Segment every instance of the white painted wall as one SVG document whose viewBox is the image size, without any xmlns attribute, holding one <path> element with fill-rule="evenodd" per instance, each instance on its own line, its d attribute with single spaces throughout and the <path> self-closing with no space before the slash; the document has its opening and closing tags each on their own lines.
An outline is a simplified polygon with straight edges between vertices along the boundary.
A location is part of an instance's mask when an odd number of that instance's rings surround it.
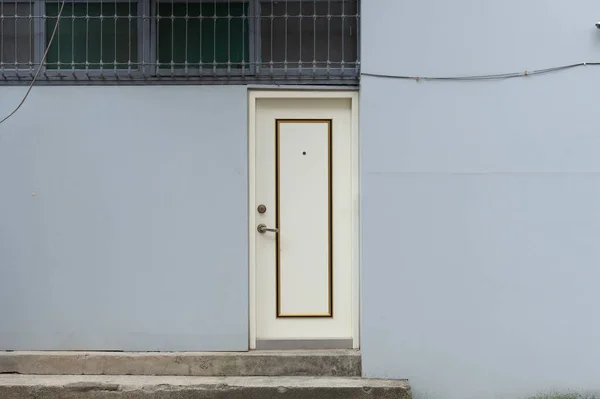
<svg viewBox="0 0 600 399">
<path fill-rule="evenodd" d="M 600 132 L 600 67 L 586 67 L 548 75 L 496 82 L 417 82 L 363 77 L 361 88 L 362 192 L 362 346 L 365 376 L 410 378 L 417 399 L 529 398 L 541 392 L 600 391 L 600 319 L 596 316 L 600 295 Z M 593 26 L 600 17 L 600 4 L 595 0 L 557 1 L 546 0 L 487 2 L 472 0 L 427 0 L 417 1 L 381 0 L 363 2 L 362 35 L 363 72 L 418 76 L 482 74 L 530 70 L 586 61 L 600 61 L 600 33 Z"/>
<path fill-rule="evenodd" d="M 247 94 L 244 86 L 112 87 L 36 87 L 21 110 L 0 128 L 0 349 L 215 350 L 248 350 L 247 285 Z M 18 103 L 26 88 L 4 86 L 0 88 L 0 115 L 4 116 Z"/>
</svg>

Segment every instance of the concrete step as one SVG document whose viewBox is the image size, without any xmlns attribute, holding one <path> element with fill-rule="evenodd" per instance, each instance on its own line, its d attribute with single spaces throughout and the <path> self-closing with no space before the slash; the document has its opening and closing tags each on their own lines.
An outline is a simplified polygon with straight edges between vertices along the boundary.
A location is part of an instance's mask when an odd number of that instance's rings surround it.
<svg viewBox="0 0 600 399">
<path fill-rule="evenodd" d="M 360 398 L 379 399 L 411 399 L 410 387 L 405 380 L 374 380 L 351 377 L 206 377 L 152 376 L 66 376 L 0 375 L 0 399 L 21 399 L 25 398 L 48 399 L 60 398 L 65 399 L 199 399 L 207 398 L 218 399 L 249 399 L 270 398 L 311 399 L 356 399 Z"/>
<path fill-rule="evenodd" d="M 168 376 L 338 376 L 361 377 L 361 356 L 359 351 L 351 350 L 300 350 L 294 351 L 209 352 L 205 353 L 184 352 L 180 353 L 145 352 L 141 353 L 113 352 L 0 352 L 0 374 L 65 375 L 145 375 Z"/>
</svg>

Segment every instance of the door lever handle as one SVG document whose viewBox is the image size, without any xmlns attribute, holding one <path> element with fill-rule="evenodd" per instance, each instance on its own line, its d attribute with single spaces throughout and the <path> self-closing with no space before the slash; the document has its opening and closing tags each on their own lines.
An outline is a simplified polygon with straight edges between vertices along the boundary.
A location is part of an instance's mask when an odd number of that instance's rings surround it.
<svg viewBox="0 0 600 399">
<path fill-rule="evenodd" d="M 271 232 L 278 233 L 279 230 L 276 228 L 269 228 L 264 224 L 259 224 L 257 227 L 257 231 L 262 234 L 263 234 L 266 232 Z"/>
</svg>

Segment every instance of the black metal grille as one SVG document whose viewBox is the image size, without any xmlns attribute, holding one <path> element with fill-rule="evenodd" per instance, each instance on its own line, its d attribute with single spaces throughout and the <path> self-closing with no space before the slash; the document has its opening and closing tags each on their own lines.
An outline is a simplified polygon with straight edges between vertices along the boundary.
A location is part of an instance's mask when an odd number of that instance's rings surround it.
<svg viewBox="0 0 600 399">
<path fill-rule="evenodd" d="M 72 0 L 13 0 L 0 2 L 0 82 L 31 81 L 41 64 L 39 80 L 53 82 L 98 81 L 129 82 L 176 81 L 225 82 L 257 82 L 356 83 L 359 73 L 359 4 L 356 0 Z M 58 20 L 55 39 L 49 40 Z"/>
</svg>

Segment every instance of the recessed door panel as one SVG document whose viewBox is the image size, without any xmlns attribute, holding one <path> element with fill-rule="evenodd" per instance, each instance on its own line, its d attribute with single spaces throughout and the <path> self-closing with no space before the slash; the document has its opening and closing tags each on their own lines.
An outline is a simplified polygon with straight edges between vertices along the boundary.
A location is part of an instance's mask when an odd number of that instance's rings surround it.
<svg viewBox="0 0 600 399">
<path fill-rule="evenodd" d="M 277 271 L 278 317 L 330 317 L 332 313 L 332 286 L 331 188 L 331 120 L 278 120 L 276 129 L 277 155 L 277 223 L 279 230 L 277 245 L 278 249 Z"/>
</svg>

